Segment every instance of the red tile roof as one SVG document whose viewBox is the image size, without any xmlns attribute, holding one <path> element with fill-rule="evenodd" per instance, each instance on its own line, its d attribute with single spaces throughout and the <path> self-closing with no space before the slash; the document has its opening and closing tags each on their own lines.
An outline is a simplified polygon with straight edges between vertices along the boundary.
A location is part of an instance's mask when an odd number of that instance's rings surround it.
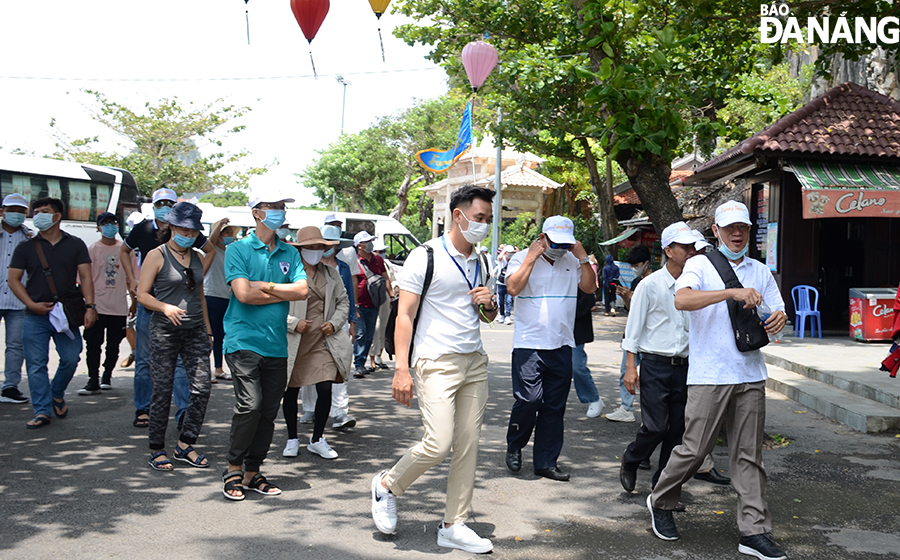
<svg viewBox="0 0 900 560">
<path fill-rule="evenodd" d="M 714 168 L 722 164 L 754 153 L 786 155 L 802 154 L 889 158 L 900 158 L 900 102 L 851 82 L 847 82 L 832 89 L 715 158 L 696 168 L 696 174 Z"/>
</svg>

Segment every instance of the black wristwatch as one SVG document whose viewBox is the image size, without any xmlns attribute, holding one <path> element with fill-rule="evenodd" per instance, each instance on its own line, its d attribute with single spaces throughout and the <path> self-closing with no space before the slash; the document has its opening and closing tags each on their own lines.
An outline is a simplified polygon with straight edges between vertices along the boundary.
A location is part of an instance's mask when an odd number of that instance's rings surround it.
<svg viewBox="0 0 900 560">
<path fill-rule="evenodd" d="M 85 309 L 96 309 L 96 304 L 85 304 Z"/>
</svg>

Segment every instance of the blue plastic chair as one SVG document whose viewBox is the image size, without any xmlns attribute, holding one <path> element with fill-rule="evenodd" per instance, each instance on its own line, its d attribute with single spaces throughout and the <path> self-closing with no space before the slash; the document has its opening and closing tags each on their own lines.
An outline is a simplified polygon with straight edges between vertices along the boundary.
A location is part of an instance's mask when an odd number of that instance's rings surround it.
<svg viewBox="0 0 900 560">
<path fill-rule="evenodd" d="M 804 338 L 806 317 L 810 317 L 810 333 L 811 337 L 815 337 L 818 328 L 818 338 L 822 338 L 821 315 L 817 308 L 819 295 L 817 289 L 811 286 L 805 285 L 799 285 L 792 288 L 791 293 L 795 311 L 795 335 L 799 338 Z"/>
</svg>

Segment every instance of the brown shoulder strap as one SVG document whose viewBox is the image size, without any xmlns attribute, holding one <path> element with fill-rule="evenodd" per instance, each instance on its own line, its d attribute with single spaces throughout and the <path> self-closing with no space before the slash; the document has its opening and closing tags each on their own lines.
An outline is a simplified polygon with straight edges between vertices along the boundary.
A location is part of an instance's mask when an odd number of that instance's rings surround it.
<svg viewBox="0 0 900 560">
<path fill-rule="evenodd" d="M 35 245 L 35 248 L 42 266 L 46 280 L 47 280 L 49 287 L 55 301 L 59 300 L 57 289 L 53 280 L 51 270 L 47 261 L 41 245 L 40 238 L 39 236 L 35 236 L 32 240 Z"/>
</svg>

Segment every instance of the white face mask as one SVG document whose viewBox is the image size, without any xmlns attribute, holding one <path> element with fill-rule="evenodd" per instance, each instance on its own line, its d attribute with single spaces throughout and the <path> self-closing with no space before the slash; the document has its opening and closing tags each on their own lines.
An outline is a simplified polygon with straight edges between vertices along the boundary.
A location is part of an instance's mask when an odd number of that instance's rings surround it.
<svg viewBox="0 0 900 560">
<path fill-rule="evenodd" d="M 316 265 L 320 262 L 325 250 L 312 250 L 301 248 L 301 253 L 302 257 L 308 264 L 312 265 Z"/>
<path fill-rule="evenodd" d="M 480 242 L 488 236 L 490 229 L 490 224 L 470 221 L 461 210 L 461 216 L 467 221 L 467 229 L 463 230 L 460 224 L 460 230 L 464 238 L 468 243 L 475 244 Z"/>
<path fill-rule="evenodd" d="M 642 276 L 647 270 L 649 266 L 649 262 L 645 262 L 641 264 L 634 267 L 634 274 L 637 276 Z"/>
</svg>

